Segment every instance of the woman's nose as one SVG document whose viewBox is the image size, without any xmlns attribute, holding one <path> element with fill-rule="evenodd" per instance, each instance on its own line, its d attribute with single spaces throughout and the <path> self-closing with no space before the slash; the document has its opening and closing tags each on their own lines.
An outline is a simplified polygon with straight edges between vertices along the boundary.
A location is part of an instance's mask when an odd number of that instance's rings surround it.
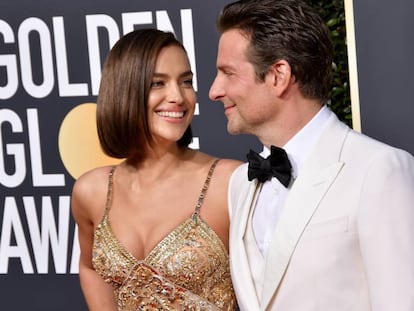
<svg viewBox="0 0 414 311">
<path fill-rule="evenodd" d="M 183 96 L 181 88 L 177 84 L 173 83 L 175 84 L 171 84 L 168 90 L 167 100 L 170 102 L 178 103 L 182 103 L 183 101 Z"/>
</svg>

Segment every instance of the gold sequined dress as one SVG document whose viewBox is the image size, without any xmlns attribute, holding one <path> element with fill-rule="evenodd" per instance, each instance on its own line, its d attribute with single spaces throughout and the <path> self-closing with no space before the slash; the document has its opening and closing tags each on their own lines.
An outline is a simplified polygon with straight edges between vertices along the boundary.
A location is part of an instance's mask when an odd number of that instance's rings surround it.
<svg viewBox="0 0 414 311">
<path fill-rule="evenodd" d="M 95 230 L 93 250 L 93 264 L 95 269 L 107 283 L 112 284 L 118 303 L 118 310 L 126 311 L 149 310 L 234 310 L 236 304 L 229 271 L 229 258 L 223 243 L 211 227 L 200 218 L 199 211 L 205 196 L 217 162 L 216 160 L 211 167 L 198 200 L 194 213 L 159 242 L 144 260 L 138 260 L 125 248 L 121 245 L 112 231 L 108 214 L 111 206 L 114 166 L 109 176 L 109 180 L 106 209 L 102 220 Z"/>
</svg>

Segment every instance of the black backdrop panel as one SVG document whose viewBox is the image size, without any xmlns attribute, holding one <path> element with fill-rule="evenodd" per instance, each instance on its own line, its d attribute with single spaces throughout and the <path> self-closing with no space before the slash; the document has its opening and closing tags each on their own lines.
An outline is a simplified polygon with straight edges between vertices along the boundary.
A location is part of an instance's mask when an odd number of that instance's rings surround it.
<svg viewBox="0 0 414 311">
<path fill-rule="evenodd" d="M 412 93 L 414 81 L 413 75 L 414 69 L 414 20 L 411 15 L 414 10 L 414 2 L 410 0 L 397 0 L 393 1 L 377 0 L 365 0 L 363 1 L 354 1 L 357 62 L 359 81 L 362 132 L 393 145 L 407 150 L 414 155 L 414 99 Z"/>
</svg>

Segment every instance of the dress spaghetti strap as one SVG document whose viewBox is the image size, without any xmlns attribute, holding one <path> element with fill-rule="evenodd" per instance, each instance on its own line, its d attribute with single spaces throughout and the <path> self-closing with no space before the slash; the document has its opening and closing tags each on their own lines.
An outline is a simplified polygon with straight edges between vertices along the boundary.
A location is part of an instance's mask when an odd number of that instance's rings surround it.
<svg viewBox="0 0 414 311">
<path fill-rule="evenodd" d="M 110 171 L 108 178 L 108 184 L 106 201 L 105 210 L 105 215 L 108 215 L 111 205 L 112 201 L 113 193 L 113 177 L 116 166 L 113 166 Z"/>
<path fill-rule="evenodd" d="M 209 170 L 207 177 L 205 181 L 197 202 L 194 213 L 193 214 L 193 218 L 197 217 L 199 214 L 201 206 L 206 195 L 209 187 L 210 182 L 216 166 L 220 159 L 215 159 L 215 160 L 212 164 Z"/>
</svg>

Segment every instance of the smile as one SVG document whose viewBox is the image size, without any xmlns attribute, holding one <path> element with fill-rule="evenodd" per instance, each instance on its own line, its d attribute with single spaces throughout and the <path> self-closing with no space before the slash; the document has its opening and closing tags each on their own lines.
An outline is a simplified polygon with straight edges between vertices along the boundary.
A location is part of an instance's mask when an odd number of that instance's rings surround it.
<svg viewBox="0 0 414 311">
<path fill-rule="evenodd" d="M 165 111 L 160 111 L 156 114 L 162 117 L 175 118 L 183 118 L 185 114 L 185 112 L 181 111 L 182 112 Z"/>
</svg>

